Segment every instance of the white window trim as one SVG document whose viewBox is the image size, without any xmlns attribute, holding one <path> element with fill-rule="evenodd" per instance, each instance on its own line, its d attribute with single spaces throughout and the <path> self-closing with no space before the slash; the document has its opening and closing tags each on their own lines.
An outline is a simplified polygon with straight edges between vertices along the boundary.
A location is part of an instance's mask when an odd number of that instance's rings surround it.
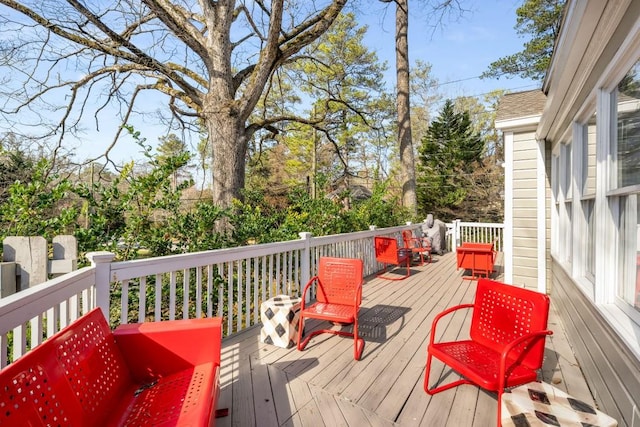
<svg viewBox="0 0 640 427">
<path fill-rule="evenodd" d="M 537 291 L 547 293 L 547 264 L 546 249 L 547 243 L 546 220 L 546 172 L 545 165 L 546 145 L 544 140 L 538 140 L 538 152 L 537 159 L 536 170 L 537 217 L 536 221 L 537 233 L 537 258 L 538 262 L 537 269 Z"/>
<path fill-rule="evenodd" d="M 504 222 L 505 224 L 504 229 L 503 244 L 504 246 L 503 251 L 507 254 L 511 254 L 511 256 L 505 256 L 504 275 L 504 279 L 506 283 L 513 283 L 513 161 L 514 135 L 513 131 L 505 131 L 503 133 L 505 160 L 505 167 Z"/>
</svg>

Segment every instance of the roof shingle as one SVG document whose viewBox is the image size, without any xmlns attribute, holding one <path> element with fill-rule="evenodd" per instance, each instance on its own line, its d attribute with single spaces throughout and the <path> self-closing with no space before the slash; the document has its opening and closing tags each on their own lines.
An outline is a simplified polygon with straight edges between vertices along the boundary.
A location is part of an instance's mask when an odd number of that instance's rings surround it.
<svg viewBox="0 0 640 427">
<path fill-rule="evenodd" d="M 497 109 L 495 121 L 499 121 L 541 115 L 546 102 L 546 96 L 541 89 L 505 94 L 500 101 Z"/>
</svg>

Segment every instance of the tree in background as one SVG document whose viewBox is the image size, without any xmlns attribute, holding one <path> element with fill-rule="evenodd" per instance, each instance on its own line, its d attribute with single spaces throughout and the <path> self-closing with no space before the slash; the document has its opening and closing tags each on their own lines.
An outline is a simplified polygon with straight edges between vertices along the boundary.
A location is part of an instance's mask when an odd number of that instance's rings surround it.
<svg viewBox="0 0 640 427">
<path fill-rule="evenodd" d="M 402 173 L 402 204 L 414 217 L 417 212 L 416 179 L 415 170 L 415 159 L 411 133 L 410 96 L 410 85 L 409 70 L 410 64 L 408 52 L 408 20 L 409 13 L 408 0 L 396 0 L 396 30 L 395 34 L 396 52 L 396 87 L 397 93 L 396 97 L 397 113 L 398 143 Z M 386 3 L 391 0 L 381 0 Z"/>
<path fill-rule="evenodd" d="M 555 41 L 559 33 L 562 20 L 562 14 L 566 0 L 527 0 L 516 10 L 517 22 L 515 28 L 520 35 L 532 35 L 531 39 L 525 43 L 522 51 L 499 59 L 491 63 L 488 70 L 482 74 L 481 78 L 498 78 L 504 75 L 509 76 L 517 76 L 539 80 L 544 79 L 552 56 Z"/>
<path fill-rule="evenodd" d="M 26 182 L 30 179 L 31 173 L 35 162 L 34 158 L 23 145 L 13 134 L 8 134 L 0 139 L 0 204 L 4 203 L 9 196 L 9 189 L 12 184 L 17 181 Z"/>
<path fill-rule="evenodd" d="M 158 154 L 156 157 L 159 162 L 169 162 L 175 160 L 181 159 L 184 154 L 189 152 L 187 145 L 184 141 L 179 139 L 175 134 L 171 133 L 171 134 L 159 138 L 159 144 L 157 148 Z M 179 183 L 192 180 L 192 176 L 187 169 L 191 166 L 187 163 L 175 168 L 171 178 L 173 190 L 175 190 Z"/>
<path fill-rule="evenodd" d="M 215 204 L 222 208 L 231 207 L 233 199 L 240 197 L 245 182 L 245 165 L 248 142 L 256 132 L 279 122 L 280 118 L 269 117 L 256 121 L 252 113 L 272 75 L 284 64 L 293 61 L 298 53 L 324 33 L 340 13 L 348 0 L 315 2 L 278 0 L 237 2 L 233 0 L 203 1 L 198 2 L 137 0 L 122 2 L 80 2 L 73 0 L 54 2 L 1 0 L 0 28 L 8 51 L 24 53 L 15 61 L 0 61 L 5 76 L 0 113 L 6 115 L 23 113 L 50 137 L 57 135 L 58 147 L 62 146 L 67 133 L 81 130 L 83 119 L 92 107 L 97 125 L 110 104 L 118 110 L 121 124 L 128 124 L 134 115 L 141 112 L 138 104 L 142 99 L 158 101 L 168 106 L 166 120 L 188 130 L 206 129 L 212 152 L 213 196 Z M 113 140 L 115 145 L 120 134 L 118 130 Z M 48 106 L 53 110 L 50 114 L 43 109 Z"/>
<path fill-rule="evenodd" d="M 459 217 L 473 222 L 466 210 L 468 198 L 473 191 L 476 175 L 483 163 L 484 143 L 479 133 L 474 132 L 468 111 L 455 112 L 453 101 L 446 100 L 440 115 L 432 122 L 419 148 L 418 187 L 419 206 L 423 215 L 431 213 L 436 217 L 444 221 L 450 221 Z"/>
<path fill-rule="evenodd" d="M 454 100 L 454 111 L 459 112 L 468 111 L 471 122 L 473 131 L 481 136 L 485 144 L 485 154 L 487 157 L 492 156 L 496 162 L 504 161 L 504 151 L 502 145 L 502 141 L 495 127 L 495 118 L 498 104 L 505 90 L 495 90 L 484 95 L 483 98 L 469 97 L 459 97 Z"/>
<path fill-rule="evenodd" d="M 413 143 L 414 147 L 418 147 L 423 138 L 426 133 L 432 118 L 432 108 L 441 101 L 442 95 L 439 91 L 439 83 L 437 79 L 431 75 L 432 71 L 432 64 L 417 60 L 411 70 L 410 78 L 411 90 L 411 103 L 412 131 Z"/>
<path fill-rule="evenodd" d="M 385 3 L 395 3 L 396 7 L 395 31 L 396 55 L 396 100 L 397 112 L 398 144 L 400 156 L 400 163 L 402 174 L 402 205 L 414 217 L 417 213 L 417 205 L 415 159 L 412 137 L 410 90 L 410 73 L 408 30 L 409 13 L 408 0 L 380 0 Z M 462 10 L 459 2 L 445 1 L 432 2 L 432 13 L 439 25 L 444 15 L 450 13 L 461 12 Z"/>
<path fill-rule="evenodd" d="M 392 126 L 392 106 L 389 95 L 384 91 L 383 74 L 385 68 L 374 53 L 362 44 L 367 27 L 358 27 L 354 14 L 342 14 L 334 23 L 328 32 L 301 52 L 302 58 L 295 63 L 284 67 L 273 77 L 265 97 L 254 113 L 261 114 L 264 109 L 278 110 L 278 114 L 292 119 L 268 136 L 263 131 L 250 148 L 247 186 L 249 190 L 261 190 L 280 205 L 291 189 L 297 186 L 305 186 L 312 195 L 322 192 L 329 193 L 338 180 L 348 185 L 359 173 L 380 176 L 378 155 L 387 160 L 390 141 L 384 132 Z M 308 115 L 304 121 L 301 113 L 295 120 L 289 112 L 300 108 L 301 103 Z"/>
</svg>

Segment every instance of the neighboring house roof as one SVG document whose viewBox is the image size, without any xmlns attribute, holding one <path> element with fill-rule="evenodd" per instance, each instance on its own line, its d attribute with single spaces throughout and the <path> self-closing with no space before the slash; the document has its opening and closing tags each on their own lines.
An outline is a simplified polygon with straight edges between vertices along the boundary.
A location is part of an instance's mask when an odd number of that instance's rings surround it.
<svg viewBox="0 0 640 427">
<path fill-rule="evenodd" d="M 504 121 L 534 116 L 541 116 L 546 102 L 546 95 L 540 89 L 506 94 L 500 100 L 496 114 L 495 121 Z"/>
</svg>

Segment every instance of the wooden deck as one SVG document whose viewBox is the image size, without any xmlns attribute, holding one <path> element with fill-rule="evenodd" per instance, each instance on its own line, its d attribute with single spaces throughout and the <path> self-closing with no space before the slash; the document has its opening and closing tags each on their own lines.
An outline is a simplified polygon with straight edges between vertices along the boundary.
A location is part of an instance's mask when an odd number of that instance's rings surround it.
<svg viewBox="0 0 640 427">
<path fill-rule="evenodd" d="M 419 426 L 491 426 L 496 424 L 497 399 L 495 394 L 484 392 L 473 386 L 465 385 L 428 397 L 423 388 L 427 345 L 433 317 L 447 307 L 472 300 L 476 282 L 462 279 L 463 271 L 456 271 L 455 253 L 447 253 L 426 266 L 414 266 L 410 277 L 401 281 L 391 281 L 370 277 L 364 286 L 362 307 L 359 315 L 360 331 L 366 342 L 361 361 L 353 360 L 353 340 L 329 334 L 323 334 L 313 339 L 303 352 L 260 343 L 260 326 L 255 327 L 223 339 L 220 408 L 229 408 L 230 416 L 217 419 L 218 426 Z M 548 340 L 542 379 L 588 403 L 594 402 L 569 345 L 552 300 L 552 311 L 549 326 L 555 333 Z M 458 336 L 469 316 L 459 312 L 437 331 L 450 338 Z M 443 365 L 435 359 L 432 381 L 443 371 Z M 502 278 L 499 264 L 493 278 Z M 452 373 L 444 381 L 452 379 Z"/>
</svg>

